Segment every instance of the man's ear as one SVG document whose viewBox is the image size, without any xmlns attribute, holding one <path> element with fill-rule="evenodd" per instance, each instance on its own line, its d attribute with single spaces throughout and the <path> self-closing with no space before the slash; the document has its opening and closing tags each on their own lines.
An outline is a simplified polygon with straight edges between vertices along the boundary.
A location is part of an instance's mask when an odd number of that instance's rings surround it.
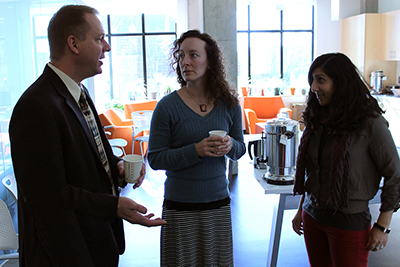
<svg viewBox="0 0 400 267">
<path fill-rule="evenodd" d="M 78 54 L 79 54 L 78 41 L 76 37 L 72 35 L 70 35 L 67 39 L 67 44 L 69 48 L 73 53 Z"/>
</svg>

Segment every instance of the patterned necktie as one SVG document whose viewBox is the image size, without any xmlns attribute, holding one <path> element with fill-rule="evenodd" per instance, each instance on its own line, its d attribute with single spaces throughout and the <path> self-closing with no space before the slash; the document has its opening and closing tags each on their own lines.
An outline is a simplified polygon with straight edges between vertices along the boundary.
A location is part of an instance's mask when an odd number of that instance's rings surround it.
<svg viewBox="0 0 400 267">
<path fill-rule="evenodd" d="M 98 128 L 94 117 L 90 109 L 86 100 L 86 95 L 83 89 L 81 89 L 81 93 L 80 97 L 79 102 L 80 107 L 83 113 L 87 123 L 92 133 L 95 142 L 97 147 L 98 153 L 100 157 L 102 164 L 108 175 L 112 187 L 112 191 L 113 195 L 116 195 L 116 192 L 114 184 L 112 179 L 110 167 L 109 165 L 101 138 L 99 134 Z"/>
</svg>

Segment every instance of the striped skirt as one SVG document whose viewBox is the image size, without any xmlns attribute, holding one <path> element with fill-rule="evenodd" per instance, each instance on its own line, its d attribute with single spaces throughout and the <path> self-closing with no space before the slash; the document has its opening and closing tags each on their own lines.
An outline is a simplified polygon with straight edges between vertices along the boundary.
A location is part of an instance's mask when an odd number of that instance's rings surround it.
<svg viewBox="0 0 400 267">
<path fill-rule="evenodd" d="M 229 204 L 216 209 L 206 210 L 193 210 L 185 211 L 169 210 L 164 207 L 163 210 L 162 218 L 167 221 L 166 225 L 162 226 L 161 235 L 161 267 L 170 267 L 183 266 L 188 267 L 213 266 L 233 266 L 232 228 L 231 221 L 231 210 Z"/>
</svg>

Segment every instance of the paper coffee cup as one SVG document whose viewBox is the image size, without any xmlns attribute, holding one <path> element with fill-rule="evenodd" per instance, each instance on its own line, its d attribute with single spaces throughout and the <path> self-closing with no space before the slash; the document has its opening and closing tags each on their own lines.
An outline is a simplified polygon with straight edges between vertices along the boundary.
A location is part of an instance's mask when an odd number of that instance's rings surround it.
<svg viewBox="0 0 400 267">
<path fill-rule="evenodd" d="M 138 179 L 140 176 L 140 172 L 142 168 L 143 161 L 143 157 L 139 155 L 131 154 L 132 155 L 127 155 L 123 157 L 124 162 L 125 176 L 125 181 L 128 183 L 137 183 Z"/>
<path fill-rule="evenodd" d="M 211 130 L 213 131 L 209 131 L 209 133 L 210 137 L 215 136 L 222 136 L 222 137 L 226 136 L 227 132 L 222 130 Z"/>
</svg>

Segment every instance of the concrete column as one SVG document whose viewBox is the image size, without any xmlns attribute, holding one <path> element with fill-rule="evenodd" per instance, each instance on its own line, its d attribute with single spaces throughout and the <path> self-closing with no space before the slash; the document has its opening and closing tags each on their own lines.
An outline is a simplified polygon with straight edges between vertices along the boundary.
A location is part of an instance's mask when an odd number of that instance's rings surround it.
<svg viewBox="0 0 400 267">
<path fill-rule="evenodd" d="M 237 89 L 237 38 L 236 15 L 236 0 L 203 0 L 203 10 L 204 32 L 210 34 L 219 44 L 222 47 L 224 55 L 227 60 L 227 71 L 229 78 Z"/>
<path fill-rule="evenodd" d="M 378 9 L 379 5 L 378 0 L 360 0 L 360 14 L 369 13 L 378 13 Z"/>
<path fill-rule="evenodd" d="M 209 34 L 218 42 L 222 49 L 225 57 L 228 77 L 237 89 L 237 37 L 236 14 L 236 0 L 203 0 L 203 10 L 204 32 Z M 238 174 L 238 166 L 237 162 L 229 161 L 228 167 L 229 171 L 229 181 Z"/>
</svg>

